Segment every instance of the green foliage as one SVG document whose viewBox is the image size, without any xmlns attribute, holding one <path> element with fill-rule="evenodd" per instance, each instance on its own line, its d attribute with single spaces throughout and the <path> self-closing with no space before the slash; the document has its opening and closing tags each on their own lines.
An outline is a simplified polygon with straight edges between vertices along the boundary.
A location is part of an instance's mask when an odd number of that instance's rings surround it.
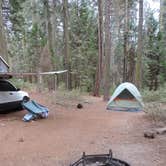
<svg viewBox="0 0 166 166">
<path fill-rule="evenodd" d="M 75 2 L 70 2 L 69 8 L 70 16 L 69 26 L 70 32 L 70 44 L 71 52 L 70 56 L 71 70 L 73 72 L 77 72 L 77 76 L 79 81 L 79 84 L 82 88 L 90 91 L 93 87 L 95 74 L 96 70 L 97 56 L 97 17 L 93 8 L 89 6 L 89 1 L 80 1 L 80 3 L 78 6 L 78 12 L 76 11 L 77 7 Z M 44 5 L 43 7 L 43 2 L 38 2 L 34 9 L 30 1 L 26 1 L 20 5 L 23 8 L 18 9 L 24 19 L 24 25 L 20 34 L 21 37 L 11 36 L 10 39 L 11 43 L 10 48 L 10 54 L 12 55 L 13 67 L 14 71 L 22 71 L 35 72 L 38 65 L 39 64 L 40 52 L 42 48 L 47 42 L 47 37 L 45 19 L 46 19 Z M 56 23 L 60 29 L 58 39 L 56 44 L 59 46 L 59 55 L 53 56 L 52 60 L 57 69 L 63 69 L 63 49 L 62 44 L 63 38 L 61 30 L 62 30 L 62 16 L 63 14 L 58 3 L 57 4 L 57 10 L 58 12 L 57 17 L 58 19 Z M 36 23 L 33 22 L 34 17 L 37 18 Z M 36 53 L 36 47 L 39 50 Z M 21 20 L 18 25 L 22 23 Z M 74 81 L 73 79 L 73 84 L 75 84 Z M 16 60 L 17 64 L 15 65 Z"/>
<path fill-rule="evenodd" d="M 48 11 L 51 16 L 51 23 L 52 27 L 55 31 L 53 35 L 55 39 L 53 47 L 51 51 L 52 55 L 51 60 L 55 70 L 62 70 L 64 67 L 64 50 L 63 27 L 63 16 L 62 1 L 48 1 L 48 5 L 45 0 L 40 1 L 20 0 L 9 0 L 10 11 L 9 12 L 10 27 L 5 26 L 9 30 L 8 39 L 8 47 L 9 57 L 11 64 L 11 71 L 20 72 L 35 72 L 39 66 L 40 59 L 43 48 L 48 41 L 47 21 Z M 88 92 L 93 90 L 95 79 L 96 69 L 98 58 L 98 25 L 97 0 L 94 1 L 90 0 L 82 0 L 76 1 L 68 1 L 69 19 L 69 49 L 70 54 L 69 58 L 72 78 L 72 86 Z M 159 32 L 159 23 L 153 16 L 154 12 L 149 10 L 145 18 L 144 31 L 144 54 L 143 64 L 144 70 L 143 75 L 144 83 L 149 86 L 149 66 L 160 66 L 160 70 L 157 76 L 161 85 L 166 81 L 166 58 L 165 54 L 166 48 L 163 41 L 164 32 Z M 114 57 L 115 70 L 113 74 L 117 78 L 116 83 L 120 83 L 123 72 L 124 42 L 124 4 L 120 4 L 119 9 L 122 11 L 117 11 L 114 8 L 119 2 L 115 6 L 116 0 L 112 5 L 111 21 L 112 45 Z M 137 46 L 137 31 L 138 27 L 136 18 L 137 14 L 138 1 L 131 0 L 128 5 L 129 18 L 128 27 L 128 41 L 127 46 L 129 51 L 132 45 L 135 49 Z M 129 57 L 127 57 L 127 68 L 130 69 Z M 156 92 L 151 92 L 158 98 L 158 91 Z M 154 97 L 147 94 L 147 98 Z M 160 63 L 154 58 L 159 57 L 159 62 Z M 65 78 L 62 78 L 64 83 Z M 116 75 L 117 71 L 119 75 Z M 46 9 L 46 4 L 48 8 Z M 131 58 L 133 58 L 134 54 Z"/>
<path fill-rule="evenodd" d="M 71 29 L 70 33 L 70 37 L 71 41 L 70 40 L 71 46 L 71 67 L 72 71 L 77 72 L 78 77 L 80 82 L 80 85 L 83 90 L 90 91 L 93 89 L 93 85 L 95 80 L 95 76 L 97 60 L 97 18 L 94 12 L 94 8 L 89 7 L 88 2 L 89 1 L 84 1 L 82 0 L 80 4 L 81 5 L 79 5 L 74 2 L 72 3 L 72 7 L 70 11 L 71 16 L 70 19 L 70 29 Z"/>
<path fill-rule="evenodd" d="M 145 88 L 142 92 L 143 100 L 146 102 L 159 102 L 166 103 L 166 85 L 161 87 L 156 91 L 150 91 L 146 89 Z"/>
<path fill-rule="evenodd" d="M 32 90 L 36 89 L 36 85 L 32 84 L 28 82 L 26 82 L 22 79 L 14 78 L 15 79 L 11 79 L 10 81 L 16 88 L 23 89 L 28 91 L 32 91 Z"/>
<path fill-rule="evenodd" d="M 165 32 L 163 32 L 159 31 L 159 22 L 155 19 L 153 10 L 152 12 L 150 9 L 149 12 L 147 14 L 146 21 L 147 33 L 147 37 L 145 47 L 145 54 L 146 56 L 144 60 L 144 63 L 146 67 L 145 70 L 146 71 L 144 75 L 144 76 L 146 79 L 145 81 L 147 85 L 150 83 L 149 78 L 154 78 L 157 76 L 158 81 L 162 86 L 165 82 L 166 78 L 166 58 L 165 51 L 166 51 L 164 35 L 165 35 Z"/>
<path fill-rule="evenodd" d="M 156 102 L 152 102 L 154 103 L 149 103 L 145 105 L 145 112 L 156 122 L 161 121 L 165 121 L 166 123 L 166 108 L 163 104 Z"/>
<path fill-rule="evenodd" d="M 57 93 L 50 93 L 52 94 L 45 93 L 46 99 L 46 100 L 50 99 L 49 100 L 48 102 L 52 102 L 50 103 L 58 105 L 68 108 L 76 108 L 76 107 L 78 103 L 82 103 L 83 102 L 82 93 L 81 94 L 80 90 L 76 89 L 70 90 L 72 91 L 67 91 L 63 89 L 59 89 L 55 92 Z"/>
<path fill-rule="evenodd" d="M 143 62 L 146 63 L 146 69 L 145 69 L 147 72 L 146 82 L 149 87 L 150 90 L 156 90 L 158 87 L 160 80 L 159 81 L 160 69 L 160 65 L 162 54 L 161 36 L 161 34 L 162 33 L 158 32 L 158 23 L 154 17 L 153 13 L 151 10 L 148 14 L 146 22 L 147 26 L 147 35 L 145 51 L 146 61 Z"/>
<path fill-rule="evenodd" d="M 164 84 L 166 80 L 166 71 L 165 73 L 166 69 L 166 56 L 165 52 L 166 52 L 165 40 L 163 36 L 164 36 L 163 32 L 160 32 L 160 36 L 159 37 L 161 38 L 160 43 L 160 51 L 161 55 L 160 60 L 160 80 L 161 84 Z M 166 33 L 165 31 L 164 33 Z"/>
<path fill-rule="evenodd" d="M 30 67 L 35 71 L 36 71 L 36 67 L 38 66 L 40 59 L 40 53 L 41 49 L 46 43 L 46 38 L 44 34 L 38 24 L 37 23 L 33 25 L 32 24 L 32 28 L 31 30 L 28 34 L 27 37 L 28 43 L 29 43 L 27 47 L 28 61 L 30 62 L 30 66 L 28 67 Z"/>
<path fill-rule="evenodd" d="M 10 16 L 10 20 L 12 23 L 12 29 L 14 33 L 20 33 L 18 32 L 22 31 L 22 30 L 24 23 L 24 16 L 23 18 L 22 13 L 21 11 L 23 10 L 22 5 L 25 1 L 26 0 L 9 0 L 10 4 L 10 14 L 11 12 Z"/>
</svg>

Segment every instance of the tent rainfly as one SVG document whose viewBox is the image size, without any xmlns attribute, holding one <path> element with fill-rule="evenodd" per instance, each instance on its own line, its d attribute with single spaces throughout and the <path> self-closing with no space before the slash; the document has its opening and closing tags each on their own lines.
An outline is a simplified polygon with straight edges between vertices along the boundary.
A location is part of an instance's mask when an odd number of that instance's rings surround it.
<svg viewBox="0 0 166 166">
<path fill-rule="evenodd" d="M 127 82 L 120 84 L 116 89 L 113 94 L 108 103 L 107 108 L 109 110 L 129 111 L 137 111 L 142 110 L 144 105 L 142 99 L 141 95 L 136 86 L 131 83 Z"/>
</svg>

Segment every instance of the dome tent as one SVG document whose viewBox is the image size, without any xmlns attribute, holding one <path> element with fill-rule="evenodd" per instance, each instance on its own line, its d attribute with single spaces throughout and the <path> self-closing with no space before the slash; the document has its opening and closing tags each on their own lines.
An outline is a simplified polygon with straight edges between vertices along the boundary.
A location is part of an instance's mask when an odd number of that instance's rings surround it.
<svg viewBox="0 0 166 166">
<path fill-rule="evenodd" d="M 133 111 L 137 111 L 142 110 L 144 105 L 142 99 L 141 95 L 136 86 L 131 83 L 127 82 L 126 82 L 119 85 L 114 92 L 107 105 L 107 109 L 110 110 L 116 110 Z"/>
</svg>

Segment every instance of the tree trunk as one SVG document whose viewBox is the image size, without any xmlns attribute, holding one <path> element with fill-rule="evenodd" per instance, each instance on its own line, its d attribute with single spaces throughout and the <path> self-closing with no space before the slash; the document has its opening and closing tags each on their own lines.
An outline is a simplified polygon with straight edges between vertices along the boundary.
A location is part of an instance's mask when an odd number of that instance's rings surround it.
<svg viewBox="0 0 166 166">
<path fill-rule="evenodd" d="M 162 52 L 165 54 L 162 54 L 161 58 L 160 56 L 160 73 L 164 76 L 161 76 L 165 79 L 163 80 L 166 80 L 166 71 L 165 73 L 166 69 L 166 66 L 164 62 L 166 62 L 166 54 L 165 56 L 166 48 L 166 0 L 160 0 L 160 29 L 162 36 Z"/>
<path fill-rule="evenodd" d="M 128 51 L 128 23 L 129 19 L 128 12 L 128 0 L 125 0 L 125 23 L 124 27 L 125 25 L 124 36 L 124 53 L 123 68 L 123 82 L 127 81 L 127 65 Z"/>
<path fill-rule="evenodd" d="M 50 7 L 48 3 L 48 0 L 44 0 L 44 2 L 46 13 L 46 23 L 47 27 L 46 25 L 47 29 L 47 33 L 48 33 L 47 39 L 49 48 L 50 54 L 52 57 L 53 51 L 53 41 L 52 37 L 53 39 L 52 32 L 52 27 L 51 20 Z M 50 65 L 52 66 L 51 63 Z"/>
<path fill-rule="evenodd" d="M 143 48 L 143 37 L 142 33 L 143 25 L 143 0 L 139 0 L 139 18 L 138 33 L 138 41 L 137 54 L 136 69 L 136 84 L 138 88 L 141 88 L 142 84 L 142 80 L 141 82 L 142 78 L 142 56 L 143 50 L 142 52 Z"/>
<path fill-rule="evenodd" d="M 38 22 L 39 24 L 39 19 L 36 9 L 37 2 L 36 0 L 32 0 L 31 2 L 33 14 L 32 15 L 32 25 L 35 30 L 36 31 L 34 35 L 35 35 L 34 40 L 35 40 L 34 51 L 34 56 L 36 57 L 35 59 L 39 61 L 34 64 L 36 64 L 35 69 L 38 74 L 37 75 L 37 83 L 38 87 L 37 91 L 38 90 L 40 93 L 42 89 L 42 78 L 40 74 L 39 73 L 41 72 L 40 59 L 40 48 L 38 38 L 39 40 L 39 34 L 38 29 L 39 27 Z M 32 69 L 31 69 L 32 71 L 34 70 Z"/>
<path fill-rule="evenodd" d="M 100 94 L 99 95 L 100 91 L 100 88 L 102 76 L 102 65 L 103 61 L 102 63 L 103 59 L 103 9 L 102 0 L 98 0 L 98 64 L 96 72 L 96 78 L 95 85 L 94 96 L 99 96 Z"/>
<path fill-rule="evenodd" d="M 111 2 L 110 0 L 106 0 L 105 3 L 105 15 L 106 13 L 105 18 L 105 61 L 104 78 L 104 98 L 103 96 L 104 101 L 105 101 L 109 100 L 109 96 L 110 84 L 110 62 L 111 46 L 111 28 L 110 24 L 111 8 Z"/>
<path fill-rule="evenodd" d="M 57 15 L 56 10 L 57 4 L 57 0 L 53 0 L 52 3 L 52 8 L 51 17 L 52 21 L 51 19 L 52 25 L 52 43 L 53 49 L 52 47 L 53 51 L 54 57 L 56 60 L 58 55 L 58 50 L 57 43 L 58 45 L 57 34 Z M 54 62 L 53 66 L 54 68 L 58 66 L 57 62 L 56 65 Z"/>
<path fill-rule="evenodd" d="M 166 0 L 160 0 L 160 30 L 162 33 L 162 38 L 163 42 L 161 43 L 164 45 L 162 45 L 165 50 L 164 51 L 166 50 Z"/>
<path fill-rule="evenodd" d="M 52 59 L 54 53 L 53 48 L 53 36 L 52 31 L 51 16 L 50 9 L 51 7 L 49 5 L 48 0 L 44 0 L 45 14 L 46 21 L 46 25 L 47 29 L 46 30 L 48 35 L 47 37 L 48 49 L 48 53 L 45 55 L 43 56 L 47 56 L 46 62 L 47 60 L 48 64 L 47 63 L 48 67 L 48 69 L 46 70 L 51 71 L 53 70 L 53 66 Z M 48 77 L 47 80 L 47 84 L 49 91 L 53 90 L 54 88 L 54 78 L 52 77 Z"/>
<path fill-rule="evenodd" d="M 166 25 L 166 24 L 164 26 L 164 22 L 165 24 L 166 22 L 165 12 L 166 14 L 165 10 L 166 12 L 165 8 L 166 10 L 166 0 L 160 0 L 160 31 L 164 34 L 161 34 L 165 36 L 164 33 L 164 29 L 166 30 L 166 29 L 165 29 L 166 27 L 165 28 Z M 165 30 L 165 32 L 166 34 L 166 32 Z"/>
<path fill-rule="evenodd" d="M 68 27 L 69 29 L 68 24 L 68 0 L 63 0 L 63 8 L 64 20 L 63 24 L 64 36 L 64 65 L 65 69 L 69 70 L 68 71 L 66 75 L 67 89 L 71 89 L 72 88 L 71 86 L 70 71 L 70 66 L 69 57 L 70 59 L 69 55 L 70 57 L 69 53 L 70 55 L 69 50 L 69 32 Z"/>
<path fill-rule="evenodd" d="M 5 36 L 3 23 L 2 10 L 2 0 L 0 0 L 0 56 L 1 56 L 7 61 L 8 61 L 7 50 L 7 44 Z"/>
</svg>

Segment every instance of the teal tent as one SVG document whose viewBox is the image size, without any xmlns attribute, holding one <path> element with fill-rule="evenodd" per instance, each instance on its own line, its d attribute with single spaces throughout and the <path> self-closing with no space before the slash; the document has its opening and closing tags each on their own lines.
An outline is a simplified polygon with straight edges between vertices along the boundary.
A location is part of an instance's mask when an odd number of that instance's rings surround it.
<svg viewBox="0 0 166 166">
<path fill-rule="evenodd" d="M 107 109 L 109 110 L 130 111 L 135 111 L 142 110 L 144 105 L 142 99 L 141 95 L 136 86 L 131 83 L 127 82 L 120 84 L 116 89 L 110 99 L 107 105 Z"/>
</svg>

